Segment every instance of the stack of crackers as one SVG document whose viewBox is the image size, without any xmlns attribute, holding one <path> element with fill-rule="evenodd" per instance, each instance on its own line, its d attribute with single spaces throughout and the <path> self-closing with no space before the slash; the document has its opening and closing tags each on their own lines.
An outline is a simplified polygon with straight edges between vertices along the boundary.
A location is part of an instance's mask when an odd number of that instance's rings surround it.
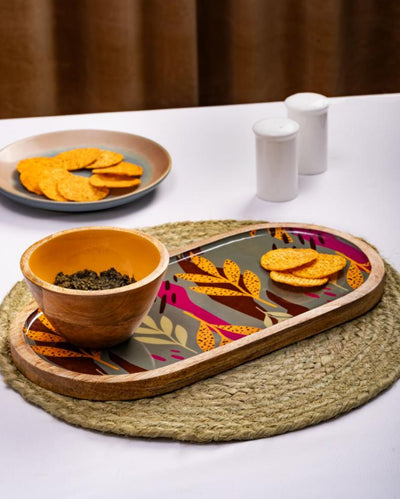
<svg viewBox="0 0 400 499">
<path fill-rule="evenodd" d="M 297 248 L 280 248 L 265 253 L 261 258 L 261 266 L 270 272 L 270 277 L 273 281 L 298 287 L 312 287 L 324 285 L 328 282 L 329 278 L 341 270 L 346 266 L 346 259 L 340 255 L 320 253 L 313 249 Z"/>
<path fill-rule="evenodd" d="M 124 161 L 124 156 L 117 152 L 95 148 L 80 148 L 66 151 L 52 157 L 37 157 L 25 159 L 19 162 L 17 167 L 22 185 L 29 191 L 39 195 L 43 195 L 52 200 L 64 202 L 72 201 L 81 202 L 98 201 L 109 195 L 110 189 L 135 188 L 140 185 L 143 172 L 142 166 Z M 87 169 L 91 170 L 90 177 L 77 175 L 70 172 Z"/>
</svg>

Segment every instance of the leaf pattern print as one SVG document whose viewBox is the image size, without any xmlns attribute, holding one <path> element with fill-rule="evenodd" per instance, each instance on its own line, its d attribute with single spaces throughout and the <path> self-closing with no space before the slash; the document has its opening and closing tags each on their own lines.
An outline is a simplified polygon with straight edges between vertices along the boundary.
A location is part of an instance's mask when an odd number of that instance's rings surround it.
<svg viewBox="0 0 400 499">
<path fill-rule="evenodd" d="M 54 332 L 55 332 L 55 328 L 53 326 L 44 314 L 39 308 L 37 312 L 41 312 L 38 318 L 43 325 L 48 329 Z"/>
<path fill-rule="evenodd" d="M 232 284 L 237 285 L 239 281 L 240 277 L 240 267 L 233 261 L 229 259 L 226 259 L 223 266 L 223 270 L 226 277 Z"/>
<path fill-rule="evenodd" d="M 80 357 L 82 358 L 86 356 L 85 354 L 77 352 L 76 351 L 67 349 L 47 346 L 31 345 L 32 350 L 41 355 L 48 357 Z"/>
<path fill-rule="evenodd" d="M 351 262 L 346 275 L 346 280 L 348 284 L 352 289 L 356 289 L 362 285 L 364 281 L 364 279 L 362 273 L 358 267 L 354 262 Z"/>
<path fill-rule="evenodd" d="M 153 318 L 149 315 L 148 315 L 142 320 L 142 324 L 143 324 L 149 327 L 147 328 L 153 329 L 157 329 L 157 327 L 156 323 Z"/>
<path fill-rule="evenodd" d="M 210 275 L 193 273 L 178 273 L 173 277 L 194 282 L 198 284 L 221 284 L 228 285 L 231 287 L 208 286 L 202 286 L 190 287 L 190 290 L 211 296 L 226 297 L 249 297 L 274 308 L 278 308 L 276 304 L 265 300 L 260 297 L 261 285 L 259 277 L 253 272 L 249 270 L 245 270 L 243 274 L 243 286 L 239 284 L 241 273 L 240 266 L 232 260 L 225 259 L 221 273 L 218 269 L 212 262 L 204 257 L 196 256 L 191 256 L 191 261 L 201 270 L 208 273 Z"/>
<path fill-rule="evenodd" d="M 260 328 L 250 326 L 236 325 L 218 325 L 218 329 L 225 331 L 233 332 L 237 334 L 246 335 L 250 335 L 260 330 Z"/>
<path fill-rule="evenodd" d="M 270 312 L 269 315 L 277 319 L 278 322 L 288 319 L 294 316 L 291 315 L 291 314 L 283 312 Z"/>
<path fill-rule="evenodd" d="M 196 292 L 212 296 L 245 296 L 249 294 L 247 293 L 233 290 L 225 288 L 209 287 L 204 287 L 190 287 L 190 289 Z"/>
<path fill-rule="evenodd" d="M 273 325 L 273 322 L 271 318 L 268 314 L 265 314 L 264 323 L 265 327 L 269 327 Z"/>
<path fill-rule="evenodd" d="M 291 236 L 285 229 L 280 227 L 275 227 L 277 228 L 272 228 L 268 229 L 268 231 L 271 235 L 273 237 L 286 243 L 290 243 L 293 242 L 293 238 Z"/>
<path fill-rule="evenodd" d="M 43 331 L 27 330 L 25 328 L 25 333 L 27 337 L 35 341 L 38 341 L 50 343 L 55 343 L 66 342 L 66 340 L 62 337 L 56 334 L 48 333 Z"/>
<path fill-rule="evenodd" d="M 369 274 L 371 271 L 371 264 L 369 261 L 365 263 L 360 263 L 360 262 L 353 259 L 341 252 L 336 250 L 335 253 L 347 259 L 350 263 L 355 265 L 361 270 Z"/>
<path fill-rule="evenodd" d="M 212 262 L 204 257 L 197 255 L 195 255 L 191 257 L 192 262 L 197 266 L 197 267 L 206 272 L 217 277 L 220 275 L 218 270 Z"/>
<path fill-rule="evenodd" d="M 145 337 L 136 337 L 136 340 L 140 341 L 141 343 L 150 344 L 156 344 L 160 345 L 165 344 L 163 345 L 172 344 L 174 345 L 178 342 L 170 341 L 172 340 L 156 337 L 151 336 L 147 336 Z"/>
<path fill-rule="evenodd" d="M 259 329 L 261 328 L 249 326 L 225 324 L 218 324 L 210 323 L 205 320 L 201 319 L 193 314 L 186 312 L 186 314 L 199 321 L 199 325 L 196 336 L 196 340 L 199 347 L 204 351 L 208 351 L 231 342 L 234 339 L 238 339 L 241 337 L 253 334 L 261 330 Z M 215 339 L 216 335 L 220 337 L 220 342 L 217 346 Z M 235 335 L 239 335 L 236 338 Z"/>
<path fill-rule="evenodd" d="M 184 327 L 179 324 L 175 326 L 175 335 L 178 341 L 182 346 L 186 346 L 187 341 L 188 339 L 188 335 L 187 331 Z"/>
<path fill-rule="evenodd" d="M 72 358 L 90 359 L 118 371 L 120 368 L 102 359 L 102 351 L 100 350 L 79 348 L 79 350 L 71 344 L 63 337 L 59 335 L 40 309 L 38 309 L 37 312 L 36 319 L 47 329 L 53 332 L 41 331 L 24 327 L 24 334 L 32 341 L 44 343 L 51 343 L 55 344 L 54 346 L 44 345 L 31 345 L 32 350 L 36 353 L 45 357 L 51 357 L 63 359 Z M 55 345 L 58 343 L 64 343 L 63 348 Z"/>
<path fill-rule="evenodd" d="M 168 336 L 171 336 L 173 332 L 173 324 L 172 322 L 167 316 L 163 315 L 160 320 L 160 325 L 162 332 Z"/>
<path fill-rule="evenodd" d="M 371 264 L 368 260 L 366 263 L 361 263 L 347 256 L 339 251 L 334 252 L 342 256 L 347 259 L 346 260 L 350 262 L 349 268 L 347 269 L 346 276 L 346 281 L 350 288 L 354 290 L 361 286 L 364 281 L 364 277 L 362 272 L 369 274 L 371 271 Z"/>
<path fill-rule="evenodd" d="M 199 328 L 198 328 L 196 336 L 196 340 L 198 345 L 202 351 L 209 351 L 214 349 L 216 345 L 214 335 L 212 331 L 205 322 L 200 322 Z"/>
<path fill-rule="evenodd" d="M 174 325 L 170 318 L 165 315 L 162 315 L 160 321 L 159 327 L 152 318 L 147 317 L 143 320 L 141 325 L 135 330 L 135 339 L 141 343 L 159 345 L 168 345 L 166 344 L 182 347 L 196 354 L 196 351 L 188 347 L 187 342 L 189 336 L 187 331 L 181 324 Z"/>
<path fill-rule="evenodd" d="M 43 356 L 47 357 L 70 358 L 89 358 L 109 367 L 116 370 L 119 370 L 119 367 L 113 365 L 101 359 L 100 355 L 101 355 L 100 351 L 95 351 L 95 354 L 87 352 L 83 349 L 78 352 L 72 349 L 55 347 L 51 346 L 31 345 L 32 350 L 36 353 Z"/>
<path fill-rule="evenodd" d="M 261 290 L 261 283 L 259 277 L 254 273 L 248 270 L 246 270 L 243 275 L 243 281 L 245 286 L 252 296 L 257 297 L 258 297 Z"/>
<path fill-rule="evenodd" d="M 176 274 L 176 276 L 184 280 L 191 281 L 199 283 L 221 283 L 226 282 L 225 278 L 208 275 L 202 274 L 197 274 L 188 273 L 184 274 Z"/>
</svg>

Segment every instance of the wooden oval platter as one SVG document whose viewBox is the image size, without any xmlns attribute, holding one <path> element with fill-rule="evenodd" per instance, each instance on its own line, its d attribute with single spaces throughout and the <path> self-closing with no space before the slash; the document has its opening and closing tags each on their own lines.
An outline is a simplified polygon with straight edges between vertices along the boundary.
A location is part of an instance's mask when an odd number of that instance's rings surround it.
<svg viewBox="0 0 400 499">
<path fill-rule="evenodd" d="M 42 387 L 68 396 L 94 400 L 128 400 L 164 394 L 226 370 L 321 332 L 365 313 L 380 300 L 384 287 L 384 264 L 377 252 L 366 243 L 350 235 L 321 226 L 298 224 L 259 224 L 216 236 L 171 253 L 169 267 L 157 297 L 148 315 L 131 339 L 110 349 L 92 350 L 75 347 L 62 338 L 33 303 L 18 314 L 10 329 L 11 352 L 16 365 L 25 376 Z M 276 248 L 311 248 L 321 253 L 340 255 L 346 259 L 346 266 L 322 285 L 306 288 L 274 282 L 259 262 L 263 254 Z"/>
</svg>

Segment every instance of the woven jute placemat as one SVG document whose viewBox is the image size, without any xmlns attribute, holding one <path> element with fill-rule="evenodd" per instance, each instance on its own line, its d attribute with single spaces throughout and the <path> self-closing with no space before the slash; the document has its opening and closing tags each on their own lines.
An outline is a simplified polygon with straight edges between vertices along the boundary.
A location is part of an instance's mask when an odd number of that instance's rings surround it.
<svg viewBox="0 0 400 499">
<path fill-rule="evenodd" d="M 25 399 L 64 421 L 84 428 L 136 437 L 167 438 L 184 441 L 201 442 L 257 439 L 303 428 L 341 415 L 365 403 L 395 382 L 400 376 L 400 274 L 386 262 L 387 279 L 383 299 L 365 315 L 306 340 L 302 341 L 218 375 L 166 395 L 133 401 L 94 402 L 62 396 L 37 386 L 24 377 L 14 366 L 9 350 L 8 335 L 10 324 L 15 316 L 32 298 L 24 283 L 18 282 L 5 299 L 0 310 L 0 369 L 6 382 Z M 163 240 L 171 250 L 203 238 L 253 223 L 249 221 L 219 221 L 185 222 L 162 225 L 143 229 Z"/>
</svg>

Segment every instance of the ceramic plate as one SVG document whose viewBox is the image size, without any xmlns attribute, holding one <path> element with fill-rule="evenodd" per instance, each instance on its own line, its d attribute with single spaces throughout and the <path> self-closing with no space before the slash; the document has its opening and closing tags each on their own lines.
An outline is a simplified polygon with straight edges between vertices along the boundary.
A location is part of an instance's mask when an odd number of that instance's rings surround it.
<svg viewBox="0 0 400 499">
<path fill-rule="evenodd" d="M 122 132 L 101 130 L 90 130 L 73 130 L 59 131 L 30 137 L 8 145 L 0 151 L 0 193 L 18 202 L 30 206 L 55 211 L 81 212 L 88 211 L 95 211 L 110 208 L 134 201 L 153 190 L 169 173 L 171 166 L 171 159 L 169 153 L 159 144 L 145 137 Z M 124 160 L 143 166 L 142 184 L 137 189 L 119 189 L 117 194 L 113 193 L 103 200 L 91 202 L 56 202 L 29 192 L 21 185 L 16 167 L 19 161 L 26 158 L 38 156 L 52 156 L 69 149 L 82 147 L 96 147 L 115 151 L 124 155 Z M 90 175 L 90 170 L 82 170 L 79 174 Z"/>
</svg>

